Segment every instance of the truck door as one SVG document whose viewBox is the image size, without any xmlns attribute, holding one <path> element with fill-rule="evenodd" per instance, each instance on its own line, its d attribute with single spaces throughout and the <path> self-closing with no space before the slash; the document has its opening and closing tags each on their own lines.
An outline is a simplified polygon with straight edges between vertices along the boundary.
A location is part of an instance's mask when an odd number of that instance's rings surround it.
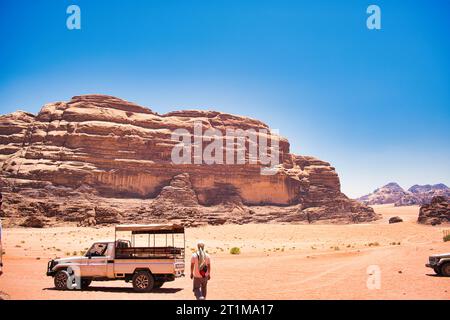
<svg viewBox="0 0 450 320">
<path fill-rule="evenodd" d="M 108 255 L 107 257 L 108 251 L 108 243 L 94 243 L 89 251 L 86 272 L 82 273 L 82 278 L 83 276 L 94 277 L 107 277 L 107 265 Z"/>
<path fill-rule="evenodd" d="M 113 243 L 109 243 L 108 245 L 106 257 L 107 257 L 107 277 L 110 278 L 114 278 L 115 276 L 114 268 L 115 250 L 115 244 Z"/>
</svg>

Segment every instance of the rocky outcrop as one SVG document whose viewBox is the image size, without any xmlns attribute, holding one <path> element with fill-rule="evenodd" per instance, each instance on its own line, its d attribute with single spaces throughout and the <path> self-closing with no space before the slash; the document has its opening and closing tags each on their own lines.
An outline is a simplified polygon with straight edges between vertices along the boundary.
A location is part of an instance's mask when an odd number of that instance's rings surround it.
<svg viewBox="0 0 450 320">
<path fill-rule="evenodd" d="M 5 214 L 11 217 L 29 215 L 30 204 L 34 213 L 41 214 L 53 221 L 64 221 L 86 225 L 114 223 L 118 221 L 146 221 L 178 219 L 186 223 L 243 223 L 262 220 L 268 206 L 275 206 L 282 216 L 268 214 L 270 221 L 288 220 L 297 221 L 325 221 L 358 222 L 375 220 L 379 217 L 369 208 L 347 198 L 340 190 L 339 178 L 334 168 L 327 162 L 308 156 L 293 155 L 289 151 L 289 143 L 285 138 L 271 133 L 269 127 L 261 121 L 214 111 L 176 111 L 161 115 L 147 108 L 113 97 L 101 95 L 74 96 L 70 101 L 46 104 L 37 115 L 19 111 L 0 117 L 0 173 L 2 188 L 13 202 Z M 198 155 L 193 150 L 190 163 L 175 164 L 172 158 L 174 147 L 180 143 L 171 136 L 175 130 L 181 131 L 192 140 L 198 138 L 194 123 L 200 124 L 201 133 L 211 129 L 225 150 L 230 149 L 225 136 L 228 130 L 254 130 L 256 139 L 245 138 L 244 163 L 224 164 L 219 161 L 213 164 L 197 163 Z M 279 164 L 272 167 L 253 157 L 249 150 L 260 147 L 263 140 L 268 140 L 270 153 L 274 152 L 273 140 L 279 144 Z M 270 169 L 272 174 L 261 174 L 264 169 Z M 239 151 L 232 151 L 233 160 Z M 202 146 L 207 146 L 207 141 L 203 141 Z"/>
<path fill-rule="evenodd" d="M 43 228 L 45 225 L 44 219 L 41 217 L 31 216 L 27 218 L 26 218 L 24 222 L 21 225 L 21 226 L 34 228 Z"/>
<path fill-rule="evenodd" d="M 199 205 L 196 194 L 192 188 L 189 174 L 186 173 L 178 175 L 173 178 L 168 186 L 165 186 L 155 200 L 154 205 L 160 204 L 164 204 L 166 206 L 176 206 L 191 207 L 195 207 Z"/>
<path fill-rule="evenodd" d="M 419 223 L 435 225 L 443 223 L 450 223 L 450 205 L 448 199 L 442 196 L 437 196 L 432 198 L 431 203 L 421 206 L 419 213 L 418 221 Z"/>
<path fill-rule="evenodd" d="M 445 184 L 425 185 L 414 185 L 406 191 L 397 184 L 393 182 L 386 185 L 376 190 L 372 193 L 359 198 L 356 200 L 368 205 L 391 204 L 395 204 L 395 206 L 421 205 L 430 203 L 432 198 L 436 196 L 443 196 L 450 199 L 450 189 Z"/>
<path fill-rule="evenodd" d="M 198 202 L 197 196 L 192 187 L 189 174 L 185 173 L 176 176 L 171 180 L 169 185 L 164 187 L 148 209 L 148 214 L 155 217 L 164 218 L 170 220 L 175 220 L 181 217 L 188 217 L 193 218 L 201 215 L 200 206 Z"/>
</svg>

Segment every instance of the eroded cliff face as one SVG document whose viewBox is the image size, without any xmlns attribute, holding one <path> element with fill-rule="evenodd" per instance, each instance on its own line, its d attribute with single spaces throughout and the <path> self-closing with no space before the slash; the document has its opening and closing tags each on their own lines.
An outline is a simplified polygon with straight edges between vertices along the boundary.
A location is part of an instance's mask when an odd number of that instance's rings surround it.
<svg viewBox="0 0 450 320">
<path fill-rule="evenodd" d="M 65 216 L 63 200 L 71 196 L 85 199 L 87 208 L 92 201 L 107 205 L 115 201 L 107 199 L 128 199 L 138 204 L 148 203 L 148 207 L 139 209 L 148 220 L 154 215 L 162 219 L 167 215 L 176 220 L 177 208 L 196 207 L 189 212 L 201 220 L 202 214 L 214 206 L 222 208 L 220 221 L 244 222 L 259 221 L 250 217 L 235 220 L 237 214 L 230 214 L 228 220 L 227 212 L 239 211 L 241 217 L 254 214 L 259 208 L 278 206 L 281 216 L 269 221 L 291 216 L 293 221 L 339 220 L 351 222 L 368 221 L 378 218 L 372 210 L 349 199 L 341 193 L 338 175 L 329 163 L 311 157 L 289 154 L 289 143 L 286 139 L 271 133 L 267 125 L 257 120 L 213 111 L 178 111 L 160 115 L 144 107 L 113 97 L 101 95 L 74 96 L 69 102 L 59 102 L 45 105 L 37 116 L 19 111 L 0 117 L 0 157 L 2 188 L 11 198 L 22 197 L 20 201 L 47 198 L 58 203 L 59 216 Z M 259 161 L 250 165 L 250 154 L 245 153 L 245 164 L 175 164 L 172 160 L 172 150 L 178 142 L 172 138 L 173 131 L 183 129 L 195 137 L 194 123 L 201 123 L 202 130 L 215 129 L 226 135 L 226 130 L 254 130 L 259 141 L 265 139 L 279 142 L 279 162 L 272 175 L 261 175 L 261 168 L 265 166 Z M 182 201 L 171 206 L 172 213 L 165 213 L 159 202 L 167 203 L 167 187 L 180 182 L 173 179 L 181 176 L 188 180 L 189 194 L 194 196 L 195 206 L 186 206 Z M 23 212 L 12 202 L 9 213 L 2 214 L 13 217 L 29 216 L 30 212 Z M 120 214 L 120 220 L 135 219 L 135 214 Z M 34 214 L 45 215 L 45 210 L 37 210 Z M 96 214 L 91 213 L 79 215 L 91 217 Z M 252 141 L 246 141 L 246 146 L 250 148 Z M 223 146 L 227 146 L 223 137 Z"/>
</svg>

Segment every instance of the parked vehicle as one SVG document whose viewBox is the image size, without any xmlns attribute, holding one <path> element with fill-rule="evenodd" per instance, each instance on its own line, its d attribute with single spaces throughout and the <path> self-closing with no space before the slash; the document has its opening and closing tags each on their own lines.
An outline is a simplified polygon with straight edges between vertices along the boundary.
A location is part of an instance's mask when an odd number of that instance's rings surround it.
<svg viewBox="0 0 450 320">
<path fill-rule="evenodd" d="M 155 288 L 160 288 L 165 282 L 172 281 L 179 277 L 184 276 L 185 262 L 185 235 L 183 226 L 172 224 L 150 224 L 146 225 L 116 225 L 115 230 L 115 236 L 114 241 L 95 241 L 83 256 L 62 258 L 49 261 L 46 275 L 53 277 L 55 287 L 62 290 L 72 287 L 83 289 L 87 288 L 92 281 L 123 280 L 127 282 L 132 282 L 134 290 L 138 292 L 148 292 Z M 131 233 L 131 240 L 126 240 L 117 238 L 120 232 Z M 175 247 L 177 241 L 183 244 Z"/>
<path fill-rule="evenodd" d="M 444 276 L 450 277 L 450 253 L 445 253 L 447 254 L 443 254 L 433 255 L 429 257 L 429 263 L 425 266 L 431 268 L 435 271 L 436 274 Z"/>
</svg>

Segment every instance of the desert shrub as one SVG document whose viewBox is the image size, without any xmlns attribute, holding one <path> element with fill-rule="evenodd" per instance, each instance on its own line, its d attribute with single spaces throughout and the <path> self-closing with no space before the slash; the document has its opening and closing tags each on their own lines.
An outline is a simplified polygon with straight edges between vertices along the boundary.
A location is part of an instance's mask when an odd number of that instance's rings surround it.
<svg viewBox="0 0 450 320">
<path fill-rule="evenodd" d="M 445 242 L 450 241 L 450 234 L 446 234 L 448 235 L 444 235 L 443 240 Z"/>
<path fill-rule="evenodd" d="M 240 248 L 238 247 L 232 247 L 230 250 L 230 254 L 236 255 L 241 253 L 240 250 Z"/>
</svg>

